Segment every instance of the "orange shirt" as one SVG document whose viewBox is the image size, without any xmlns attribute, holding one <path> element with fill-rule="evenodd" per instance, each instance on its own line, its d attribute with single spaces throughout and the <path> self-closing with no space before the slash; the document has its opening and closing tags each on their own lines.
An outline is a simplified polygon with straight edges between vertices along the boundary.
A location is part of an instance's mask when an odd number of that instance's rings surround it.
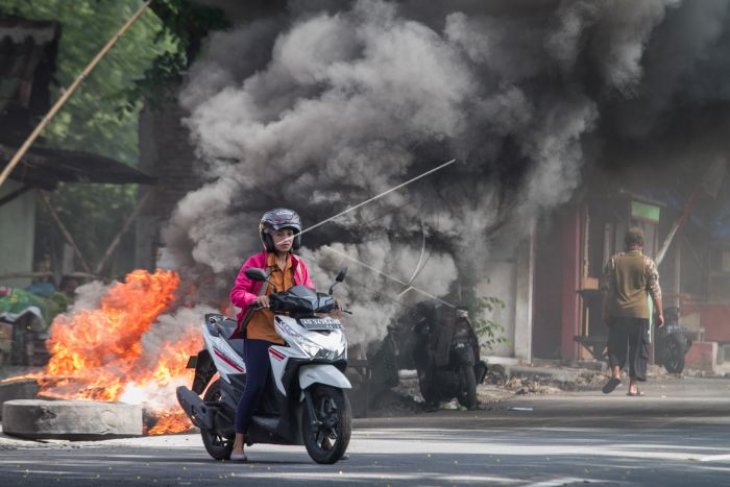
<svg viewBox="0 0 730 487">
<path fill-rule="evenodd" d="M 274 328 L 274 314 L 268 309 L 263 309 L 255 312 L 247 326 L 246 337 L 250 339 L 266 340 L 275 343 L 284 344 L 283 340 L 276 332 Z M 294 286 L 291 256 L 287 256 L 285 268 L 282 272 L 276 261 L 276 255 L 270 252 L 267 256 L 267 265 L 269 270 L 271 270 L 269 285 L 266 291 L 266 295 L 270 295 L 273 292 L 283 292 Z"/>
</svg>

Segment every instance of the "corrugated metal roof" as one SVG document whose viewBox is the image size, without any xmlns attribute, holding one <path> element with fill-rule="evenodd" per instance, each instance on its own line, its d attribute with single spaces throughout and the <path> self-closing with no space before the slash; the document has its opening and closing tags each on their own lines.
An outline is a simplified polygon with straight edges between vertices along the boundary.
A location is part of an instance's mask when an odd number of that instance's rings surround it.
<svg viewBox="0 0 730 487">
<path fill-rule="evenodd" d="M 133 183 L 146 184 L 154 184 L 157 179 L 130 166 L 106 157 L 84 152 L 34 147 L 28 151 L 20 163 L 11 173 L 11 178 L 22 183 L 27 186 L 41 188 L 50 190 L 55 188 L 58 182 L 79 182 L 125 184 Z M 16 148 L 0 144 L 0 166 L 4 166 L 14 155 Z"/>
</svg>

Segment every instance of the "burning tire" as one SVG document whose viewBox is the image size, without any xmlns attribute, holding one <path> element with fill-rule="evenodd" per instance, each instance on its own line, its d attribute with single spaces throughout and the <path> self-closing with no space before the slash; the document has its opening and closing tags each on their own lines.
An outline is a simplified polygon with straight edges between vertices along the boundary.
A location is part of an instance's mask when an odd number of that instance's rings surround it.
<svg viewBox="0 0 730 487">
<path fill-rule="evenodd" d="M 211 430 L 201 428 L 201 436 L 205 447 L 210 456 L 216 460 L 225 460 L 229 459 L 233 448 L 234 436 L 222 436 L 215 428 Z M 221 395 L 220 378 L 210 385 L 203 398 L 205 404 L 214 404 L 221 401 Z"/>
<path fill-rule="evenodd" d="M 344 454 L 350 441 L 352 414 L 349 401 L 342 390 L 318 384 L 312 387 L 311 393 L 315 417 L 313 419 L 305 404 L 302 422 L 302 434 L 307 452 L 314 461 L 321 464 L 331 464 L 337 462 Z"/>
<path fill-rule="evenodd" d="M 141 406 L 118 403 L 87 401 L 12 400 L 3 403 L 3 433 L 14 436 L 32 439 L 94 440 L 124 437 L 143 436 L 143 412 Z"/>
</svg>

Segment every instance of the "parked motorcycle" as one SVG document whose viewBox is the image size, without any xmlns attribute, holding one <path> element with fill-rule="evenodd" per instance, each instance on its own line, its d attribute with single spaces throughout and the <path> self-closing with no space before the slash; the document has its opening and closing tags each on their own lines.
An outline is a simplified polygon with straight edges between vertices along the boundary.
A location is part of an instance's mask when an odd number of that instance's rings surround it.
<svg viewBox="0 0 730 487">
<path fill-rule="evenodd" d="M 351 406 L 343 390 L 352 386 L 344 374 L 347 363 L 347 343 L 340 321 L 326 314 L 336 309 L 336 301 L 331 295 L 336 284 L 344 280 L 346 271 L 343 267 L 327 295 L 302 286 L 296 286 L 285 292 L 270 294 L 270 309 L 275 315 L 274 328 L 287 344 L 270 346 L 271 374 L 264 394 L 244 436 L 247 444 L 263 443 L 304 445 L 311 458 L 317 463 L 330 464 L 337 462 L 345 454 L 351 435 Z M 229 459 L 233 446 L 236 409 L 246 383 L 243 340 L 229 338 L 238 326 L 235 320 L 218 314 L 206 314 L 202 328 L 205 348 L 190 359 L 188 366 L 196 370 L 191 390 L 183 385 L 177 389 L 178 402 L 195 426 L 199 428 L 206 451 L 216 460 Z M 267 287 L 268 275 L 263 269 L 250 268 L 245 273 L 252 280 L 263 281 L 262 294 Z M 243 327 L 250 321 L 252 311 L 244 318 Z M 209 384 L 216 373 L 221 378 Z"/>
<path fill-rule="evenodd" d="M 668 372 L 680 374 L 683 370 L 685 365 L 685 356 L 690 347 L 692 342 L 687 336 L 684 328 L 679 321 L 680 313 L 677 307 L 664 308 L 665 325 L 658 329 L 655 350 L 656 360 L 659 365 L 663 365 Z"/>
<path fill-rule="evenodd" d="M 487 372 L 487 364 L 481 360 L 478 340 L 467 311 L 458 309 L 454 315 L 445 319 L 438 319 L 438 313 L 430 317 L 424 316 L 418 321 L 414 328 L 416 338 L 413 351 L 413 356 L 418 376 L 420 391 L 426 402 L 426 409 L 435 410 L 441 401 L 449 400 L 455 397 L 462 406 L 471 410 L 477 407 L 476 385 L 483 382 Z"/>
</svg>

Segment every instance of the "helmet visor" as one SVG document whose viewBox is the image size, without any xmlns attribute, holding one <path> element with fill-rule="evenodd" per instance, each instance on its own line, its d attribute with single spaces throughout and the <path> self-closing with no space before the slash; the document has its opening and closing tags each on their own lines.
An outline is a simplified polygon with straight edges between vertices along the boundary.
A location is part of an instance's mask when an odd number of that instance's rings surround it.
<svg viewBox="0 0 730 487">
<path fill-rule="evenodd" d="M 301 231 L 301 222 L 297 213 L 291 210 L 285 209 L 276 209 L 264 215 L 262 222 L 270 227 L 272 230 L 277 231 L 284 228 L 292 228 L 297 233 Z"/>
</svg>

